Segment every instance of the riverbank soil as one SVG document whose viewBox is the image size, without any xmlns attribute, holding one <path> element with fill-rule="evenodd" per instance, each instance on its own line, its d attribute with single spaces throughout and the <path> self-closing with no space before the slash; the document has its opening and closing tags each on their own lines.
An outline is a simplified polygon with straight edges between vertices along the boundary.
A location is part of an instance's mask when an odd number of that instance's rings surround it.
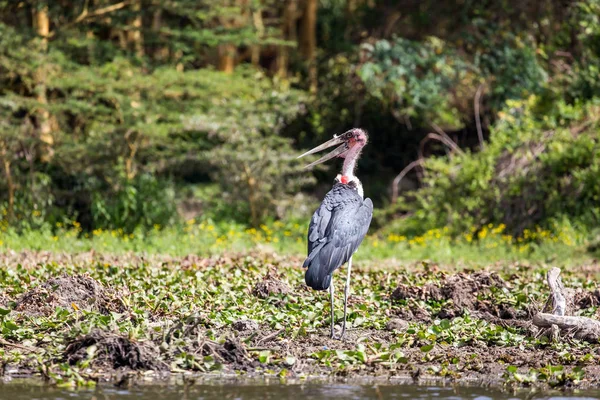
<svg viewBox="0 0 600 400">
<path fill-rule="evenodd" d="M 537 328 L 531 321 L 534 315 L 544 308 L 549 292 L 545 277 L 551 266 L 513 263 L 473 266 L 456 265 L 406 264 L 395 261 L 357 261 L 353 271 L 346 338 L 342 341 L 329 339 L 329 293 L 316 292 L 303 285 L 302 259 L 261 253 L 238 254 L 211 258 L 97 254 L 93 252 L 77 254 L 55 254 L 40 252 L 8 252 L 0 256 L 0 309 L 2 374 L 17 376 L 39 374 L 55 384 L 84 385 L 99 380 L 122 380 L 124 376 L 189 372 L 199 374 L 275 375 L 285 379 L 315 376 L 412 379 L 418 382 L 442 380 L 470 383 L 580 387 L 600 385 L 600 346 L 593 340 L 583 341 L 568 332 L 555 333 Z M 562 269 L 562 282 L 574 294 L 571 314 L 598 319 L 600 264 L 594 262 Z M 337 288 L 335 319 L 341 323 L 344 269 L 333 277 Z"/>
</svg>

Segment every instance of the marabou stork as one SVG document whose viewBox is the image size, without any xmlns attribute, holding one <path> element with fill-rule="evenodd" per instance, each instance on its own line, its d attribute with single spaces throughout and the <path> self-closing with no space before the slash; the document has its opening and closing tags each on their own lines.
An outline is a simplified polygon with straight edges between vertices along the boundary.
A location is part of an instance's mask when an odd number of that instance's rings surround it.
<svg viewBox="0 0 600 400">
<path fill-rule="evenodd" d="M 352 129 L 344 133 L 303 154 L 299 158 L 341 144 L 335 150 L 305 167 L 306 169 L 336 157 L 344 158 L 341 174 L 336 175 L 333 187 L 326 195 L 320 206 L 313 214 L 308 231 L 308 255 L 303 265 L 307 270 L 305 276 L 306 284 L 316 290 L 329 290 L 331 305 L 331 338 L 336 339 L 334 332 L 334 287 L 331 275 L 347 261 L 347 276 L 344 291 L 344 316 L 341 334 L 336 338 L 341 340 L 345 334 L 346 326 L 347 303 L 350 287 L 350 277 L 353 255 L 365 237 L 372 219 L 373 205 L 369 198 L 363 199 L 363 190 L 361 182 L 353 173 L 362 149 L 367 143 L 367 133 L 360 129 Z"/>
</svg>

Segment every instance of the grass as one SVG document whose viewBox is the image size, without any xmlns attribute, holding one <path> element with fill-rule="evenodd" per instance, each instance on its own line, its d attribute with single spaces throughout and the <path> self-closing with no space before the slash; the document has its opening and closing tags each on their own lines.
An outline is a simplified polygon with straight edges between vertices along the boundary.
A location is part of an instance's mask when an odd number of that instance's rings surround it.
<svg viewBox="0 0 600 400">
<path fill-rule="evenodd" d="M 155 226 L 153 230 L 128 233 L 121 230 L 96 230 L 84 233 L 76 221 L 35 230 L 17 231 L 0 222 L 0 250 L 39 250 L 59 252 L 83 252 L 93 250 L 98 252 L 120 254 L 126 253 L 165 254 L 180 256 L 195 254 L 206 256 L 260 249 L 288 255 L 303 255 L 306 250 L 307 221 L 274 222 L 255 228 L 248 228 L 238 224 L 224 222 L 220 223 L 207 219 L 202 221 L 190 220 L 183 224 L 166 227 Z M 540 229 L 526 230 L 521 237 L 513 237 L 504 233 L 504 226 L 489 226 L 453 237 L 448 229 L 433 229 L 419 236 L 407 237 L 391 232 L 372 232 L 361 245 L 357 258 L 368 260 L 379 260 L 394 259 L 406 261 L 417 261 L 426 260 L 439 263 L 453 263 L 460 262 L 483 263 L 526 260 L 560 265 L 579 264 L 591 258 L 586 250 L 588 237 L 569 226 L 558 226 L 552 231 Z"/>
</svg>

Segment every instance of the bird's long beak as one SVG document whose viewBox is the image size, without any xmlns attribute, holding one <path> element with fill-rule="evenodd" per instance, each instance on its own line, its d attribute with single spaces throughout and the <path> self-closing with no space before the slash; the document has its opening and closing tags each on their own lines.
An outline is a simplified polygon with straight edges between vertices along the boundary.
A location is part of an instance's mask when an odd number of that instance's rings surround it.
<svg viewBox="0 0 600 400">
<path fill-rule="evenodd" d="M 314 148 L 297 157 L 297 158 L 301 158 L 307 155 L 313 154 L 339 144 L 341 145 L 329 153 L 317 160 L 309 164 L 304 167 L 306 169 L 325 162 L 342 154 L 348 150 L 349 148 L 347 141 L 343 134 L 338 136 L 334 136 L 334 138 Z"/>
</svg>

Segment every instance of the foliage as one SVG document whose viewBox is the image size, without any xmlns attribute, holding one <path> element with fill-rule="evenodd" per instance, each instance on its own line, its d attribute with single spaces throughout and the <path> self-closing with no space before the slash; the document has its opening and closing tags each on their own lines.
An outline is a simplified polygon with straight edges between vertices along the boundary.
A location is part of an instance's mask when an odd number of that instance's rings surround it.
<svg viewBox="0 0 600 400">
<path fill-rule="evenodd" d="M 142 174 L 130 179 L 123 178 L 121 183 L 117 185 L 116 191 L 109 196 L 104 197 L 99 190 L 93 194 L 91 211 L 96 229 L 105 229 L 116 226 L 127 232 L 133 232 L 137 227 L 150 228 L 157 224 L 164 226 L 170 225 L 176 216 L 174 193 L 172 188 L 164 186 L 164 182 L 159 181 L 150 174 Z"/>
<path fill-rule="evenodd" d="M 289 158 L 261 158 L 260 150 L 289 148 L 290 140 L 274 137 L 282 124 L 300 110 L 301 98 L 297 92 L 278 88 L 260 73 L 240 70 L 236 81 L 212 70 L 180 72 L 170 69 L 157 69 L 148 75 L 125 59 L 118 59 L 100 66 L 83 67 L 70 64 L 63 65 L 59 59 L 50 58 L 46 64 L 56 72 L 47 82 L 47 87 L 58 95 L 47 104 L 59 129 L 52 159 L 39 166 L 40 143 L 32 139 L 31 154 L 24 154 L 18 151 L 23 144 L 16 135 L 5 136 L 13 151 L 6 156 L 14 161 L 13 172 L 20 203 L 22 186 L 29 184 L 29 176 L 36 176 L 38 167 L 51 176 L 49 196 L 38 196 L 36 201 L 18 207 L 40 210 L 44 214 L 52 212 L 51 206 L 57 204 L 64 210 L 74 210 L 71 215 L 88 222 L 87 227 L 118 227 L 130 230 L 139 225 L 165 224 L 173 218 L 174 198 L 164 179 L 187 180 L 213 174 L 222 178 L 223 192 L 237 187 L 230 179 L 245 173 L 239 163 L 226 162 L 235 159 L 269 160 L 271 169 L 254 168 L 255 178 L 262 184 L 279 189 L 260 190 L 260 204 L 262 208 L 252 221 L 256 225 L 266 217 L 274 215 L 270 202 L 282 199 L 307 180 L 293 176 L 299 165 L 289 166 Z M 12 93 L 4 108 L 11 115 L 32 112 L 30 98 Z M 247 202 L 251 199 L 247 191 L 240 191 L 232 202 Z M 20 47 L 7 43 L 4 51 L 21 51 Z M 182 114 L 179 105 L 184 98 L 188 112 Z M 13 214 L 29 215 L 14 209 Z M 34 160 L 26 164 L 26 156 Z M 14 129 L 27 129 L 26 125 Z"/>
<path fill-rule="evenodd" d="M 578 225 L 578 219 L 595 220 L 594 187 L 589 181 L 593 168 L 590 150 L 593 126 L 571 141 L 560 121 L 593 103 L 598 89 L 599 41 L 598 0 L 521 2 L 514 0 L 502 1 L 426 3 L 353 0 L 287 1 L 230 0 L 208 1 L 77 0 L 69 3 L 34 0 L 26 2 L 0 1 L 0 202 L 6 214 L 0 217 L 24 231 L 76 219 L 87 233 L 99 228 L 132 231 L 177 223 L 182 215 L 220 218 L 257 227 L 263 222 L 311 213 L 304 197 L 293 197 L 301 190 L 321 196 L 334 171 L 317 169 L 318 186 L 311 173 L 301 171 L 292 154 L 356 125 L 372 133 L 358 168 L 366 191 L 380 209 L 388 204 L 390 181 L 417 156 L 442 155 L 446 148 L 426 138 L 432 127 L 442 128 L 468 155 L 428 161 L 422 194 L 406 196 L 402 205 L 392 204 L 385 216 L 401 209 L 417 216 L 394 223 L 417 236 L 430 229 L 449 226 L 455 234 L 469 233 L 470 227 L 504 223 L 514 236 L 534 227 L 550 228 L 553 220 Z M 545 173 L 542 189 L 530 190 L 534 171 L 525 178 L 494 177 L 503 147 L 514 148 L 549 141 L 566 149 L 564 158 L 549 148 L 541 157 Z M 533 96 L 538 99 L 523 118 L 516 111 Z M 588 193 L 561 200 L 577 184 Z M 403 180 L 407 187 L 415 187 L 422 171 Z M 522 125 L 519 129 L 504 117 L 514 115 Z M 583 171 L 569 175 L 563 170 L 572 166 Z M 545 130 L 553 130 L 552 139 L 544 138 Z M 472 153 L 480 147 L 486 149 L 480 156 Z M 532 217 L 522 216 L 535 207 Z M 480 134 L 491 143 L 480 143 Z"/>
<path fill-rule="evenodd" d="M 545 105 L 540 98 L 532 96 L 527 101 L 508 101 L 507 108 L 499 114 L 499 119 L 492 132 L 489 144 L 481 152 L 428 159 L 425 165 L 426 174 L 423 188 L 415 193 L 416 202 L 406 204 L 407 210 L 414 212 L 404 226 L 424 230 L 433 228 L 450 227 L 455 233 L 467 231 L 473 227 L 478 231 L 489 224 L 503 224 L 509 233 L 518 235 L 539 225 L 545 228 L 553 229 L 564 220 L 570 220 L 580 228 L 590 230 L 595 227 L 600 210 L 597 201 L 600 191 L 595 178 L 600 167 L 596 155 L 598 106 L 594 101 L 588 104 L 573 106 L 560 102 L 552 109 L 546 109 L 543 117 L 539 117 L 538 110 Z"/>
<path fill-rule="evenodd" d="M 600 60 L 598 56 L 600 48 L 600 21 L 598 16 L 600 11 L 600 2 L 597 0 L 587 0 L 577 2 L 572 15 L 572 19 L 571 23 L 580 43 L 580 62 L 574 65 L 569 78 L 570 86 L 568 93 L 573 99 L 589 99 L 596 96 L 599 88 L 598 83 L 599 64 Z"/>
<path fill-rule="evenodd" d="M 470 96 L 469 90 L 478 71 L 439 38 L 431 37 L 423 42 L 419 42 L 398 38 L 391 42 L 386 40 L 362 44 L 362 60 L 358 74 L 363 81 L 369 94 L 376 97 L 384 104 L 388 104 L 398 116 L 399 121 L 408 118 L 417 118 L 418 122 L 435 123 L 455 130 L 463 126 L 455 101 Z"/>
</svg>

